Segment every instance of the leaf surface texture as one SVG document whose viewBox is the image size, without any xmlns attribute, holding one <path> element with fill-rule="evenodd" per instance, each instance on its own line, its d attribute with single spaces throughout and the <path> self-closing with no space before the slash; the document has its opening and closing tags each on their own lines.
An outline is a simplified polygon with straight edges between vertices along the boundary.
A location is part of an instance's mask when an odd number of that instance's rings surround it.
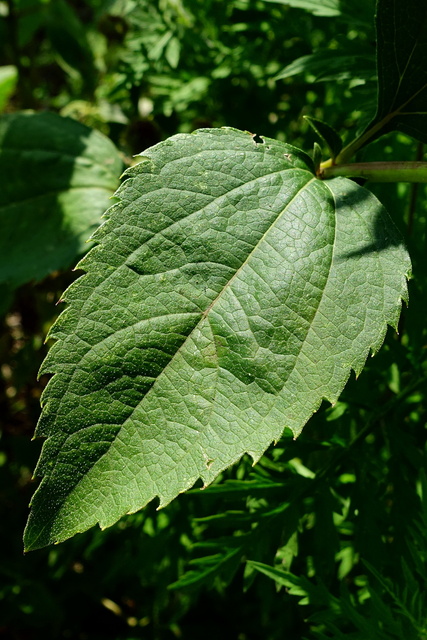
<svg viewBox="0 0 427 640">
<path fill-rule="evenodd" d="M 371 193 L 341 177 L 324 183 L 314 176 L 310 158 L 294 147 L 269 139 L 257 144 L 250 134 L 230 129 L 218 129 L 178 135 L 146 151 L 118 192 L 119 202 L 110 209 L 106 221 L 95 234 L 97 245 L 80 263 L 87 273 L 66 291 L 67 307 L 50 332 L 56 341 L 41 371 L 54 374 L 45 392 L 37 435 L 47 437 L 36 473 L 44 478 L 35 495 L 25 537 L 27 549 L 62 540 L 97 523 L 106 528 L 124 514 L 137 511 L 157 496 L 162 507 L 201 478 L 207 484 L 247 452 L 256 461 L 287 426 L 296 436 L 324 398 L 335 403 L 353 368 L 359 373 L 370 351 L 375 352 L 383 341 L 387 325 L 397 323 L 411 263 L 384 208 Z"/>
</svg>

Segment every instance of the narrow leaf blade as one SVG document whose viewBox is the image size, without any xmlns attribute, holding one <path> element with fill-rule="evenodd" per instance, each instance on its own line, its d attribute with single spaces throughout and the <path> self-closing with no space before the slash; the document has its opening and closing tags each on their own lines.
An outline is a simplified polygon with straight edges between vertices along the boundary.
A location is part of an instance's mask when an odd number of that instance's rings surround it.
<svg viewBox="0 0 427 640">
<path fill-rule="evenodd" d="M 266 0 L 264 1 L 286 5 L 290 7 L 302 9 L 314 15 L 324 17 L 331 17 L 340 18 L 347 21 L 350 20 L 352 24 L 360 24 L 369 28 L 371 23 L 372 5 L 371 0 L 362 0 L 357 5 L 351 0 L 323 0 L 320 2 L 317 0 Z"/>
<path fill-rule="evenodd" d="M 340 137 L 338 133 L 328 124 L 318 119 L 307 116 L 303 116 L 321 139 L 325 142 L 329 149 L 331 154 L 332 158 L 334 158 L 338 155 L 341 150 L 343 145 Z"/>
<path fill-rule="evenodd" d="M 358 51 L 342 51 L 330 49 L 317 50 L 315 53 L 303 56 L 294 60 L 275 76 L 274 80 L 285 79 L 304 73 L 313 76 L 315 82 L 334 81 L 347 80 L 352 79 L 371 80 L 376 77 L 375 62 L 375 56 L 366 53 L 362 54 Z"/>
<path fill-rule="evenodd" d="M 341 13 L 340 8 L 340 0 L 326 0 L 320 4 L 317 0 L 265 0 L 269 2 L 284 4 L 291 7 L 303 9 L 315 15 L 326 17 L 331 17 L 340 16 Z"/>
</svg>

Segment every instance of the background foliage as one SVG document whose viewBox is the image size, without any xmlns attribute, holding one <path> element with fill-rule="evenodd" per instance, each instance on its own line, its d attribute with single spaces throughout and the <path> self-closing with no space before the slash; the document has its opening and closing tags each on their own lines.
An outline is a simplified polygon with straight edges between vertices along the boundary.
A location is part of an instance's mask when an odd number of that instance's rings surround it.
<svg viewBox="0 0 427 640">
<path fill-rule="evenodd" d="M 71 270 L 55 271 L 42 280 L 35 269 L 22 287 L 0 284 L 4 314 L 0 339 L 1 376 L 0 381 L 0 538 L 3 557 L 0 566 L 0 637 L 15 638 L 200 638 L 252 639 L 267 638 L 427 638 L 426 609 L 427 564 L 426 397 L 426 197 L 424 185 L 372 185 L 406 239 L 416 274 L 410 285 L 410 306 L 403 311 L 398 336 L 390 330 L 383 348 L 356 380 L 352 378 L 335 407 L 324 405 L 295 443 L 286 437 L 253 468 L 246 457 L 206 491 L 193 490 L 158 513 L 152 505 L 106 531 L 92 530 L 56 547 L 22 557 L 21 535 L 33 486 L 30 480 L 41 445 L 30 441 L 39 412 L 39 397 L 46 380 L 36 383 L 37 370 L 47 350 L 42 341 L 58 312 L 55 302 L 77 274 Z M 132 163 L 132 155 L 176 132 L 226 124 L 274 137 L 310 150 L 317 137 L 301 116 L 306 115 L 327 121 L 349 139 L 374 118 L 376 105 L 374 2 L 328 2 L 322 16 L 310 0 L 282 2 L 202 0 L 72 0 L 12 0 L 0 3 L 0 106 L 6 115 L 27 109 L 52 111 L 100 131 L 117 145 L 126 164 Z M 424 147 L 402 133 L 390 133 L 359 153 L 362 160 L 424 159 Z M 79 244 L 71 266 L 85 249 Z"/>
</svg>

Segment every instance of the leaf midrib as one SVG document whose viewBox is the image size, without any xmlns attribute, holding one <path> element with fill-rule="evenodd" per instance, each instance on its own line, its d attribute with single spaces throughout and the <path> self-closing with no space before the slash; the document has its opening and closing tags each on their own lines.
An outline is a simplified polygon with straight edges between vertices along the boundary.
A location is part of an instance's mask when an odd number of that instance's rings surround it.
<svg viewBox="0 0 427 640">
<path fill-rule="evenodd" d="M 294 200 L 313 182 L 318 179 L 307 170 L 301 169 L 301 171 L 309 174 L 311 178 L 298 190 L 287 204 L 285 208 L 280 210 L 277 214 L 274 220 L 255 245 L 245 260 L 236 271 L 224 287 L 205 312 L 201 312 L 201 316 L 192 329 L 185 338 L 178 349 L 177 349 L 163 369 L 156 378 L 153 384 L 137 405 L 133 409 L 121 426 L 116 436 L 116 439 L 121 430 L 128 421 L 132 419 L 133 414 L 153 391 L 159 379 L 177 356 L 185 345 L 187 341 L 200 324 L 207 316 L 210 310 L 228 288 L 231 283 L 256 250 L 261 242 L 271 230 Z M 61 444 L 61 448 L 64 446 L 69 438 L 75 435 L 76 431 L 71 434 L 67 434 L 67 436 Z M 59 456 L 54 465 L 49 472 L 49 476 L 54 472 L 59 462 Z M 76 365 L 67 386 L 71 386 L 77 367 Z M 269 176 L 273 173 L 280 173 L 283 169 L 276 172 L 271 172 L 254 180 L 258 180 Z M 92 469 L 109 451 L 110 447 L 92 466 Z M 80 483 L 80 480 L 73 488 L 67 496 L 67 498 L 73 493 Z M 80 364 L 90 351 L 89 349 L 79 361 Z M 230 194 L 231 191 L 213 200 L 213 201 Z M 105 340 L 118 333 L 113 331 Z M 81 317 L 85 317 L 82 307 L 82 312 Z M 125 327 L 119 331 L 129 329 Z M 200 213 L 200 210 L 191 214 Z M 61 407 L 62 398 L 59 403 Z M 111 446 L 115 440 L 110 443 Z M 125 265 L 124 261 L 121 266 Z M 57 373 L 54 375 L 61 375 Z M 63 399 L 66 395 L 64 393 Z M 250 183 L 244 183 L 245 185 Z"/>
<path fill-rule="evenodd" d="M 150 241 L 158 235 L 162 234 L 164 231 L 172 229 L 174 226 L 179 224 L 183 219 L 187 221 L 189 219 L 193 216 L 199 214 L 205 207 L 210 206 L 215 202 L 230 195 L 234 191 L 250 184 L 257 181 L 275 174 L 290 170 L 295 169 L 294 167 L 286 167 L 285 169 L 281 169 L 274 172 L 270 172 L 261 176 L 259 176 L 247 182 L 241 184 L 228 191 L 221 195 L 211 199 L 208 204 L 186 216 L 182 219 L 175 221 L 167 226 L 159 230 L 154 233 L 148 238 L 146 242 Z M 87 298 L 83 302 L 81 309 L 80 317 L 84 323 L 86 316 L 85 312 L 87 305 L 91 305 L 92 295 L 98 295 L 97 289 L 94 289 L 93 293 Z M 133 258 L 135 254 L 140 250 L 140 246 L 139 246 L 127 256 L 125 258 L 121 265 L 116 269 L 127 266 L 128 268 L 132 268 L 126 263 Z M 128 329 L 129 325 L 120 329 L 112 332 L 96 345 L 100 344 L 111 337 L 116 335 L 122 331 Z M 79 361 L 78 364 L 82 363 L 89 352 L 90 352 L 94 345 L 88 345 L 88 349 L 82 356 Z M 298 171 L 305 172 L 309 174 L 311 178 L 309 182 L 305 184 L 302 188 L 298 193 L 309 183 L 315 178 L 312 173 L 307 170 L 298 168 Z M 116 271 L 115 269 L 112 273 L 108 274 L 102 284 L 104 285 L 110 277 L 114 277 Z M 74 377 L 74 373 L 77 369 L 77 362 L 76 367 L 70 379 L 68 384 L 71 385 Z M 278 214 L 275 221 L 279 219 L 283 212 L 282 209 Z M 168 273 L 178 268 L 169 269 L 161 273 Z M 251 252 L 252 253 L 258 245 L 255 245 Z M 272 226 L 271 224 L 266 233 L 270 230 Z M 200 310 L 201 317 L 204 312 Z M 76 332 L 78 330 L 79 324 L 78 324 L 76 328 Z M 230 280 L 233 279 L 236 274 L 234 274 Z M 164 314 L 162 317 L 169 315 L 170 314 Z M 123 207 L 126 208 L 126 202 Z M 295 199 L 293 198 L 288 204 Z M 132 189 L 134 185 L 130 185 Z M 44 371 L 44 373 L 48 373 L 48 371 Z M 262 240 L 260 238 L 259 242 Z M 248 260 L 246 258 L 245 262 Z M 61 403 L 58 405 L 61 406 Z"/>
<path fill-rule="evenodd" d="M 188 221 L 194 216 L 199 215 L 205 208 L 222 199 L 223 198 L 228 197 L 235 191 L 270 176 L 291 170 L 309 174 L 312 180 L 313 175 L 309 170 L 301 168 L 296 168 L 292 166 L 287 166 L 286 168 L 264 174 L 246 182 L 242 183 L 230 190 L 216 197 L 213 197 L 207 204 L 184 217 L 172 222 L 172 223 L 155 232 L 151 232 L 150 237 L 144 242 L 146 243 L 150 241 L 154 238 L 161 235 L 166 231 L 169 231 L 182 222 L 183 220 Z M 132 260 L 136 253 L 140 250 L 141 246 L 139 246 L 128 255 L 117 269 L 125 266 L 131 268 L 127 263 Z M 83 303 L 81 310 L 81 317 L 84 323 L 86 305 L 91 305 L 91 296 L 89 296 Z M 116 269 L 108 275 L 103 282 L 104 285 L 110 277 L 115 277 Z M 96 288 L 91 295 L 96 295 L 98 294 Z M 141 197 L 143 197 L 149 194 L 142 194 Z M 283 213 L 280 210 L 278 217 Z M 209 194 L 202 194 L 201 195 L 209 196 Z M 164 273 L 171 271 L 167 269 Z M 253 252 L 257 245 L 254 246 Z M 110 217 L 107 222 L 112 219 Z M 307 182 L 303 188 L 308 184 Z M 136 202 L 132 204 L 135 206 Z M 78 328 L 77 324 L 76 331 Z"/>
</svg>

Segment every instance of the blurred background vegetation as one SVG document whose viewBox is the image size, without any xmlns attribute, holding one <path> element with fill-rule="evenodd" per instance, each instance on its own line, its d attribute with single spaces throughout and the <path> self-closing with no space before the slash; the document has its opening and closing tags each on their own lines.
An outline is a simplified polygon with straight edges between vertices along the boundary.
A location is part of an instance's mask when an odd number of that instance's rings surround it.
<svg viewBox="0 0 427 640">
<path fill-rule="evenodd" d="M 253 468 L 246 457 L 204 493 L 195 488 L 158 513 L 153 504 L 102 533 L 96 528 L 56 547 L 23 555 L 21 538 L 35 481 L 30 480 L 42 443 L 31 442 L 45 378 L 37 382 L 37 371 L 46 352 L 45 335 L 61 309 L 55 304 L 79 272 L 70 269 L 51 273 L 41 281 L 32 280 L 7 294 L 0 334 L 0 638 L 15 640 L 60 638 L 133 640 L 204 639 L 242 640 L 298 638 L 409 639 L 427 638 L 426 346 L 426 187 L 400 184 L 371 187 L 384 203 L 406 239 L 414 264 L 410 307 L 404 309 L 398 336 L 390 330 L 381 353 L 371 360 L 357 381 L 352 377 L 337 406 L 323 406 L 295 443 L 287 435 Z M 277 138 L 310 151 L 316 138 L 302 116 L 307 115 L 326 121 L 351 140 L 376 112 L 374 0 L 343 2 L 228 0 L 0 0 L 0 112 L 10 115 L 25 110 L 52 111 L 100 131 L 113 141 L 127 166 L 137 160 L 132 156 L 175 133 L 226 125 Z M 424 147 L 402 134 L 389 134 L 361 152 L 362 159 L 424 159 Z"/>
</svg>

